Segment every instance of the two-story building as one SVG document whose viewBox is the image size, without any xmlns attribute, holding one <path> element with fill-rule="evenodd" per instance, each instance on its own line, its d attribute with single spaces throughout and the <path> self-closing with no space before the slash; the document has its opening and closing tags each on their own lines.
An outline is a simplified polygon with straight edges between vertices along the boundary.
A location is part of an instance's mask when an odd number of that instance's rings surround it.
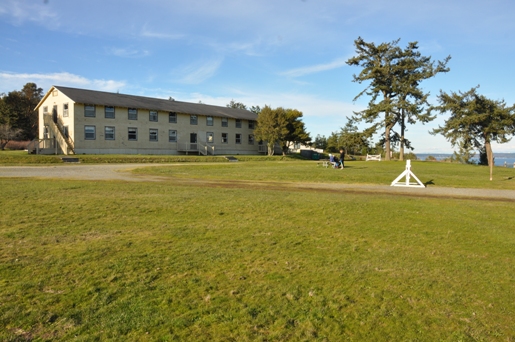
<svg viewBox="0 0 515 342">
<path fill-rule="evenodd" d="M 57 86 L 53 86 L 36 107 L 39 114 L 39 138 L 29 146 L 29 152 L 45 154 L 199 154 L 207 155 L 234 154 L 256 154 L 266 152 L 266 147 L 255 140 L 253 132 L 257 121 L 257 114 L 246 110 L 186 102 L 81 89 Z"/>
</svg>

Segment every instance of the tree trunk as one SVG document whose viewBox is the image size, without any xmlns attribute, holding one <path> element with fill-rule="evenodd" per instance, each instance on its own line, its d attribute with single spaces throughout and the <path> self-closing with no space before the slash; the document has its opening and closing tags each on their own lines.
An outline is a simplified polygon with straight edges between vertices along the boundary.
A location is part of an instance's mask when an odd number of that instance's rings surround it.
<svg viewBox="0 0 515 342">
<path fill-rule="evenodd" d="M 268 151 L 268 155 L 271 156 L 274 154 L 274 144 L 267 143 Z"/>
<path fill-rule="evenodd" d="M 404 159 L 404 133 L 401 133 L 400 142 L 399 159 L 401 161 L 405 160 Z"/>
<path fill-rule="evenodd" d="M 391 160 L 390 155 L 390 135 L 391 127 L 388 125 L 386 125 L 385 130 L 385 159 L 386 161 L 390 161 Z"/>
<path fill-rule="evenodd" d="M 493 166 L 494 162 L 493 159 L 493 154 L 490 141 L 488 140 L 486 140 L 485 144 L 485 148 L 487 156 L 488 163 L 490 171 L 490 181 L 492 181 L 493 177 Z"/>
<path fill-rule="evenodd" d="M 399 160 L 402 161 L 404 160 L 404 149 L 405 141 L 404 143 L 405 125 L 405 117 L 404 110 L 402 110 L 401 119 L 401 128 L 400 141 Z"/>
</svg>

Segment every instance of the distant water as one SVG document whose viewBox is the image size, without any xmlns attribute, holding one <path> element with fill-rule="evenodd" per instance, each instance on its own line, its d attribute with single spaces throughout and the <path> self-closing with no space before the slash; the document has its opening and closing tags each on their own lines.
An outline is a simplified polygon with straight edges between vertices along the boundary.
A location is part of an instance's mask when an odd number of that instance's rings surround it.
<svg viewBox="0 0 515 342">
<path fill-rule="evenodd" d="M 494 152 L 494 165 L 497 166 L 501 166 L 501 167 L 505 165 L 505 161 L 508 168 L 512 168 L 514 167 L 515 159 L 515 154 L 513 153 L 505 153 L 496 155 Z M 454 154 L 416 154 L 418 159 L 421 160 L 427 160 L 425 159 L 429 156 L 433 156 L 436 160 L 443 160 L 447 158 L 449 158 Z M 474 157 L 471 159 L 476 162 L 478 161 L 478 157 Z"/>
</svg>

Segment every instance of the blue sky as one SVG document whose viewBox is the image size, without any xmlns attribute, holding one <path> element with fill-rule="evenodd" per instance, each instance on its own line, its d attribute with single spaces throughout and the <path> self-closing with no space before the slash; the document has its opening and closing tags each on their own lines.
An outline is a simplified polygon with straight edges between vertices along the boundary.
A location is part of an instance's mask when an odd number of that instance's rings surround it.
<svg viewBox="0 0 515 342">
<path fill-rule="evenodd" d="M 433 103 L 439 91 L 465 91 L 480 84 L 480 93 L 493 99 L 504 99 L 510 107 L 515 101 L 515 2 L 508 0 L 439 0 L 427 1 L 405 0 L 155 0 L 0 0 L 0 93 L 21 89 L 26 82 L 34 82 L 47 91 L 51 85 L 58 85 L 164 98 L 171 96 L 179 101 L 198 102 L 225 106 L 231 99 L 249 105 L 295 108 L 303 112 L 305 125 L 313 138 L 318 134 L 328 136 L 345 125 L 347 116 L 366 107 L 368 98 L 352 101 L 365 86 L 352 82 L 352 75 L 361 72 L 359 68 L 346 65 L 345 61 L 355 54 L 354 40 L 360 36 L 366 41 L 378 44 L 400 38 L 401 47 L 418 40 L 421 53 L 439 61 L 451 54 L 450 71 L 420 84 L 431 93 Z M 452 153 L 452 147 L 443 137 L 428 135 L 429 130 L 442 124 L 447 117 L 442 115 L 430 124 L 410 126 L 407 133 L 415 148 L 415 153 Z M 494 152 L 515 152 L 515 141 L 494 147 Z"/>
</svg>

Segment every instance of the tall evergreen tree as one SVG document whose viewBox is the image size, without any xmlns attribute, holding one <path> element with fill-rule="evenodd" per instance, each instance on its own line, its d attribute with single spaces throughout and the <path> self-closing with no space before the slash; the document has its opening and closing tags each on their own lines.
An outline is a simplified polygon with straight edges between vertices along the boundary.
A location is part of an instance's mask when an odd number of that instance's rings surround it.
<svg viewBox="0 0 515 342">
<path fill-rule="evenodd" d="M 243 109 L 247 109 L 246 105 L 240 102 L 235 102 L 233 98 L 228 105 L 225 106 L 229 108 Z"/>
<path fill-rule="evenodd" d="M 422 56 L 418 49 L 418 42 L 410 42 L 406 48 L 402 50 L 397 58 L 393 88 L 397 96 L 395 106 L 395 112 L 400 129 L 400 133 L 396 135 L 396 139 L 399 143 L 399 159 L 404 160 L 404 147 L 413 149 L 409 141 L 405 138 L 405 133 L 407 129 L 407 124 L 415 124 L 416 122 L 427 123 L 433 120 L 435 116 L 431 114 L 431 107 L 427 100 L 430 94 L 429 92 L 424 92 L 420 86 L 421 81 L 435 76 L 439 73 L 449 71 L 447 64 L 451 57 L 449 56 L 443 61 L 432 62 L 430 57 Z"/>
<path fill-rule="evenodd" d="M 361 67 L 362 69 L 359 75 L 353 75 L 353 81 L 358 83 L 369 82 L 368 86 L 354 98 L 354 101 L 366 94 L 371 97 L 367 108 L 360 112 L 355 112 L 352 121 L 359 122 L 364 121 L 367 123 L 373 124 L 370 128 L 376 131 L 380 126 L 384 126 L 384 132 L 386 153 L 385 159 L 390 161 L 390 140 L 391 130 L 398 120 L 394 112 L 394 99 L 397 95 L 394 90 L 393 85 L 395 81 L 395 62 L 400 50 L 397 46 L 399 39 L 388 43 L 382 43 L 376 46 L 374 43 L 367 43 L 360 37 L 354 42 L 357 55 L 346 61 L 348 65 Z M 379 97 L 382 99 L 376 102 Z M 381 114 L 384 116 L 380 119 Z"/>
<path fill-rule="evenodd" d="M 339 134 L 338 141 L 339 148 L 343 148 L 346 152 L 346 154 L 360 154 L 364 150 L 368 150 L 370 147 L 370 140 L 374 132 L 370 130 L 366 130 L 362 132 L 358 131 L 358 127 L 354 125 L 352 121 L 348 120 L 346 124 L 341 130 Z"/>
<path fill-rule="evenodd" d="M 0 109 L 1 120 L 5 123 L 8 123 L 12 128 L 21 130 L 20 139 L 24 139 L 31 140 L 37 137 L 38 125 L 38 116 L 35 108 L 43 96 L 43 89 L 37 87 L 36 83 L 27 83 L 22 89 L 21 91 L 12 91 L 2 98 L 3 103 Z"/>
<path fill-rule="evenodd" d="M 384 128 L 383 139 L 385 150 L 385 159 L 390 161 L 391 143 L 393 138 L 401 143 L 402 156 L 405 145 L 409 144 L 405 138 L 406 125 L 419 121 L 425 123 L 435 118 L 429 114 L 431 107 L 427 104 L 428 93 L 424 93 L 419 87 L 422 80 L 430 78 L 441 72 L 445 72 L 449 70 L 446 66 L 450 56 L 442 62 L 432 62 L 430 57 L 423 57 L 418 50 L 417 42 L 412 42 L 403 50 L 397 46 L 400 39 L 387 43 L 383 43 L 377 46 L 373 43 L 367 43 L 360 36 L 355 42 L 357 55 L 348 60 L 347 64 L 363 68 L 359 75 L 353 75 L 353 81 L 358 83 L 369 82 L 368 86 L 353 99 L 356 100 L 365 94 L 371 97 L 367 109 L 360 112 L 355 112 L 352 121 L 359 122 L 363 121 L 373 124 L 369 129 L 376 131 L 380 127 Z M 398 122 L 400 126 L 400 133 L 394 132 L 393 128 Z"/>
<path fill-rule="evenodd" d="M 444 126 L 440 126 L 432 131 L 431 134 L 441 134 L 454 146 L 467 148 L 471 146 L 480 151 L 485 151 L 490 169 L 490 180 L 492 180 L 493 168 L 493 153 L 491 145 L 492 142 L 503 143 L 509 142 L 515 133 L 515 107 L 507 107 L 504 101 L 495 101 L 477 93 L 478 86 L 466 92 L 452 92 L 448 94 L 442 91 L 438 97 L 440 104 L 437 108 L 441 113 L 450 113 L 449 119 L 445 121 Z"/>
</svg>

